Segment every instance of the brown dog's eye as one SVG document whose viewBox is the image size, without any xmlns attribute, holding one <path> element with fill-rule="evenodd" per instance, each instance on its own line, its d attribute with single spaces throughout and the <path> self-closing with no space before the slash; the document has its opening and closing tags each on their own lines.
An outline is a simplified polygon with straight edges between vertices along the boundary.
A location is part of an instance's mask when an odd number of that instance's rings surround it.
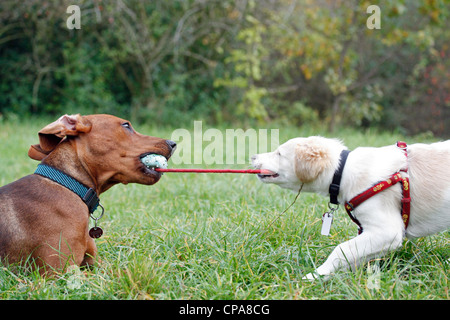
<svg viewBox="0 0 450 320">
<path fill-rule="evenodd" d="M 128 122 L 126 122 L 122 124 L 122 128 L 123 126 L 124 128 L 133 132 L 133 130 L 131 124 Z"/>
</svg>

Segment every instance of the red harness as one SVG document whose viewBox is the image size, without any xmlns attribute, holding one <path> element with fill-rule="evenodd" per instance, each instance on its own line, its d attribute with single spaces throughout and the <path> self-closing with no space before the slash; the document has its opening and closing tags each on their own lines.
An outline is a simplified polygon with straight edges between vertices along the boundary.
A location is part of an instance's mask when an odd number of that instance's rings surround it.
<svg viewBox="0 0 450 320">
<path fill-rule="evenodd" d="M 363 229 L 361 225 L 357 219 L 353 216 L 352 211 L 359 205 L 370 198 L 392 186 L 401 181 L 402 185 L 403 194 L 402 201 L 401 215 L 406 229 L 409 223 L 410 213 L 410 204 L 411 200 L 410 195 L 410 188 L 409 181 L 408 177 L 402 178 L 401 174 L 398 172 L 393 174 L 388 180 L 382 181 L 351 199 L 351 200 L 345 203 L 345 208 L 348 214 L 352 221 L 358 225 L 358 234 L 362 233 Z M 399 141 L 396 145 L 403 150 L 407 158 L 407 143 Z M 401 171 L 407 173 L 408 167 L 406 166 L 405 168 L 400 170 Z"/>
</svg>

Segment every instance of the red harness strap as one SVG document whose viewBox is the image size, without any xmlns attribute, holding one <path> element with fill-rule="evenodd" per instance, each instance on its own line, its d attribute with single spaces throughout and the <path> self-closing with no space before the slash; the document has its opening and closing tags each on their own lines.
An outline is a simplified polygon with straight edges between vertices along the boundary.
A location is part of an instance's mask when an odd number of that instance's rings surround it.
<svg viewBox="0 0 450 320">
<path fill-rule="evenodd" d="M 372 187 L 361 193 L 345 203 L 345 208 L 351 220 L 359 226 L 358 234 L 362 233 L 363 229 L 359 221 L 353 216 L 352 211 L 359 205 L 370 198 L 392 186 L 401 181 L 402 183 L 402 188 L 403 192 L 401 213 L 402 219 L 405 225 L 405 230 L 407 227 L 409 222 L 410 212 L 410 201 L 411 203 L 410 192 L 409 180 L 407 177 L 403 178 L 399 172 L 392 175 L 389 179 L 380 182 L 376 184 Z M 406 152 L 407 145 L 403 142 L 397 142 L 397 146 L 405 151 L 405 155 L 407 156 L 407 150 Z M 408 168 L 400 170 L 401 171 L 407 172 Z"/>
<path fill-rule="evenodd" d="M 405 231 L 408 226 L 410 217 L 410 204 L 411 200 L 410 195 L 410 188 L 409 179 L 410 178 L 406 177 L 402 179 L 402 188 L 403 192 L 402 205 L 401 216 L 402 214 L 402 219 L 405 225 Z M 397 147 L 398 147 L 404 151 L 405 156 L 408 160 L 407 148 L 407 144 L 405 142 L 399 141 L 397 143 Z M 408 161 L 406 162 L 406 166 L 405 168 L 400 170 L 406 173 L 408 172 Z"/>
</svg>

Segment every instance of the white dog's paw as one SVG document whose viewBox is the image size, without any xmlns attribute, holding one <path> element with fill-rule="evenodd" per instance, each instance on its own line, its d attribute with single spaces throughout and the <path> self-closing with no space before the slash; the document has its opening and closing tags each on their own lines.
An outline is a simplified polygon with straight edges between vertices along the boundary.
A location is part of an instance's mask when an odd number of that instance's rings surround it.
<svg viewBox="0 0 450 320">
<path fill-rule="evenodd" d="M 301 279 L 304 280 L 313 281 L 315 280 L 319 277 L 321 277 L 316 273 L 310 273 L 308 274 Z"/>
<path fill-rule="evenodd" d="M 330 275 L 327 274 L 323 275 L 319 274 L 316 272 L 312 272 L 303 277 L 302 280 L 311 281 L 311 282 L 316 280 L 320 278 L 320 280 L 324 281 L 328 281 L 330 279 Z"/>
</svg>

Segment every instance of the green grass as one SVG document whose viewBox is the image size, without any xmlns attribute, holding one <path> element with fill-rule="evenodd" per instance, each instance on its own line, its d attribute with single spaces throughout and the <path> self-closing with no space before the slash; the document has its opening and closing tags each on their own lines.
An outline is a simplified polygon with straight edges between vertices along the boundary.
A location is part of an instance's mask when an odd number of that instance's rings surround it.
<svg viewBox="0 0 450 320">
<path fill-rule="evenodd" d="M 374 260 L 354 272 L 339 272 L 329 281 L 303 282 L 301 278 L 323 262 L 335 246 L 355 235 L 356 227 L 341 208 L 334 221 L 330 237 L 320 236 L 320 217 L 327 207 L 327 199 L 313 194 L 302 193 L 295 204 L 283 216 L 277 217 L 294 199 L 295 193 L 270 185 L 262 185 L 252 175 L 212 174 L 166 174 L 155 186 L 126 185 L 115 186 L 101 197 L 106 213 L 99 225 L 105 230 L 104 236 L 96 241 L 102 263 L 92 271 L 74 269 L 49 279 L 42 278 L 36 272 L 20 269 L 14 272 L 6 265 L 0 265 L 0 299 L 408 299 L 448 299 L 449 249 L 449 231 L 414 241 L 405 241 L 402 248 L 381 259 Z M 0 186 L 33 172 L 37 163 L 26 156 L 29 145 L 37 142 L 37 132 L 45 123 L 42 119 L 34 122 L 0 123 Z M 336 133 L 351 149 L 360 145 L 381 146 L 403 139 L 410 143 L 425 140 L 420 138 L 406 138 L 394 133 L 381 133 L 374 131 L 358 132 L 348 128 Z M 320 129 L 308 128 L 280 127 L 280 143 L 291 137 L 325 133 Z M 174 128 L 157 129 L 143 126 L 136 129 L 143 133 L 169 138 Z"/>
</svg>

